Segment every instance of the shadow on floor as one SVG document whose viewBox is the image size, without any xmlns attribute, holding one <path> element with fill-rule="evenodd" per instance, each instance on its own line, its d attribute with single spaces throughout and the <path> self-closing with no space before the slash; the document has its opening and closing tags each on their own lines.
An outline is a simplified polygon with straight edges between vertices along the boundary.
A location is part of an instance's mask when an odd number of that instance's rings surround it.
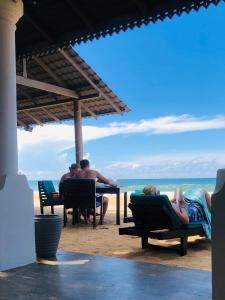
<svg viewBox="0 0 225 300">
<path fill-rule="evenodd" d="M 45 261 L 5 272 L 0 272 L 0 300 L 7 300 L 15 299 L 20 300 L 38 300 L 42 299 L 47 300 L 90 300 L 100 299 L 115 300 L 144 300 L 148 299 L 153 300 L 159 299 L 172 300 L 178 299 L 187 300 L 211 299 L 211 272 L 149 264 L 116 258 L 75 253 L 62 253 L 58 255 L 57 260 Z"/>
</svg>

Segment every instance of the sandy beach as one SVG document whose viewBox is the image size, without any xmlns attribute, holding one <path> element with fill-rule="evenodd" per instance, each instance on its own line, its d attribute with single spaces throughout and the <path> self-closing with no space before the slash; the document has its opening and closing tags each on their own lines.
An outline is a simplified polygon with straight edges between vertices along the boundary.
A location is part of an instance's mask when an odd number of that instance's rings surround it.
<svg viewBox="0 0 225 300">
<path fill-rule="evenodd" d="M 146 262 L 147 263 L 153 263 L 206 270 L 211 271 L 211 243 L 204 238 L 196 237 L 189 238 L 188 254 L 182 258 L 176 250 L 177 248 L 178 241 L 176 240 L 163 241 L 151 240 L 151 247 L 146 250 L 141 250 L 141 239 L 137 237 L 125 236 L 119 236 L 118 231 L 119 226 L 115 225 L 116 219 L 116 200 L 114 195 L 110 196 L 109 209 L 106 216 L 104 225 L 99 225 L 96 229 L 92 229 L 91 225 L 80 224 L 72 226 L 71 223 L 71 216 L 69 216 L 68 224 L 66 228 L 63 228 L 59 248 L 64 251 L 79 252 L 97 255 L 112 256 Z M 34 194 L 34 200 L 35 214 L 40 214 L 39 203 L 39 196 L 36 191 Z M 62 215 L 62 207 L 55 207 L 55 213 Z M 123 216 L 123 195 L 121 195 L 121 221 Z M 132 223 L 124 224 L 121 222 L 121 227 L 132 226 Z M 50 213 L 50 208 L 45 208 L 45 214 Z M 173 193 L 167 193 L 170 198 L 172 197 Z M 159 247 L 163 245 L 165 247 Z"/>
</svg>

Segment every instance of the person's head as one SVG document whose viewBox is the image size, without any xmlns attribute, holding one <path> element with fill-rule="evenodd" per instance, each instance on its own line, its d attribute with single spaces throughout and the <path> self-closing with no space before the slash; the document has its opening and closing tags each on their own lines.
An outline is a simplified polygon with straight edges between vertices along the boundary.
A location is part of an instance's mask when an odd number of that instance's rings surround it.
<svg viewBox="0 0 225 300">
<path fill-rule="evenodd" d="M 159 195 L 160 193 L 160 192 L 155 186 L 151 185 L 148 185 L 144 187 L 142 191 L 143 194 L 146 195 L 153 195 L 151 196 Z"/>
<path fill-rule="evenodd" d="M 72 164 L 71 164 L 70 168 L 69 166 L 70 173 L 74 173 L 79 170 L 79 165 L 74 163 Z"/>
<path fill-rule="evenodd" d="M 80 165 L 81 169 L 86 169 L 90 167 L 90 162 L 86 159 L 84 159 L 80 161 Z"/>
</svg>

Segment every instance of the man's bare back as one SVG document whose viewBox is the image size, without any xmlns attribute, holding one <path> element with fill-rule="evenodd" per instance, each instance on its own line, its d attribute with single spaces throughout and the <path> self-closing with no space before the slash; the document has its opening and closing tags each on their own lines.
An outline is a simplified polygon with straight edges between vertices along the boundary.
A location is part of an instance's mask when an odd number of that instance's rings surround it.
<svg viewBox="0 0 225 300">
<path fill-rule="evenodd" d="M 80 166 L 81 168 L 78 173 L 77 171 L 76 178 L 85 179 L 94 179 L 105 184 L 112 185 L 116 185 L 112 182 L 111 182 L 97 171 L 95 170 L 90 169 L 90 164 L 88 160 L 85 159 L 80 161 Z M 108 207 L 108 198 L 104 196 L 99 196 L 103 199 L 101 201 L 103 205 L 103 219 L 104 217 Z"/>
<path fill-rule="evenodd" d="M 99 173 L 100 172 L 90 169 L 83 169 L 85 170 L 80 170 L 77 174 L 77 178 L 78 178 L 95 179 L 105 184 L 110 184 L 110 181 Z"/>
<path fill-rule="evenodd" d="M 94 179 L 99 182 L 109 185 L 114 186 L 116 186 L 117 185 L 113 182 L 112 182 L 102 175 L 98 171 L 90 169 L 90 164 L 88 160 L 85 159 L 81 161 L 80 164 L 81 169 L 79 171 L 76 175 L 77 178 L 85 179 Z"/>
</svg>

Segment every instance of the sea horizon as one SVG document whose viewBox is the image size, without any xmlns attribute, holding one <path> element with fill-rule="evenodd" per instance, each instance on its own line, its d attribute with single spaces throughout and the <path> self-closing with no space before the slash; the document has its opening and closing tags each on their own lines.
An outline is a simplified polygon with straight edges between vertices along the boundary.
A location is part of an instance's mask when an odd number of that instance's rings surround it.
<svg viewBox="0 0 225 300">
<path fill-rule="evenodd" d="M 203 187 L 210 192 L 214 191 L 216 180 L 216 178 L 197 177 L 199 178 L 167 178 L 155 179 L 151 178 L 139 179 L 117 179 L 116 182 L 121 188 L 130 192 L 138 191 L 142 190 L 144 186 L 149 184 L 157 186 L 158 189 L 163 192 L 173 192 L 177 186 L 181 186 L 184 191 L 191 188 L 198 188 Z M 28 180 L 29 185 L 34 191 L 38 191 L 38 180 Z M 56 190 L 58 190 L 59 180 L 55 179 L 56 180 L 52 180 Z"/>
</svg>

